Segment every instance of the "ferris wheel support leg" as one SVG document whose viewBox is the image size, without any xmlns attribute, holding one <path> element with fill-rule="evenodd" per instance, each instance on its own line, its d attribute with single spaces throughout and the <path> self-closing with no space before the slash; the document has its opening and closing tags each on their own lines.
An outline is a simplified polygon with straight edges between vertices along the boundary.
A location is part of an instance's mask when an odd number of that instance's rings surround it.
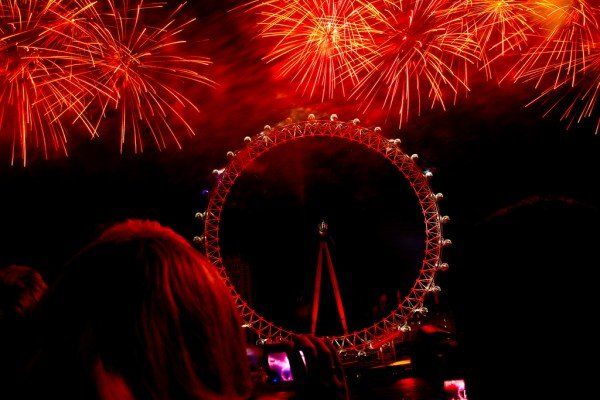
<svg viewBox="0 0 600 400">
<path fill-rule="evenodd" d="M 344 334 L 348 334 L 348 330 L 346 317 L 338 282 L 335 271 L 333 265 L 330 253 L 327 245 L 325 243 L 325 252 L 327 259 L 327 264 L 330 277 L 334 293 L 336 303 L 340 320 L 343 330 Z"/>
<path fill-rule="evenodd" d="M 311 326 L 311 334 L 316 334 L 316 329 L 319 310 L 320 297 L 322 274 L 323 245 L 321 242 L 319 249 L 317 261 L 317 267 L 314 286 L 313 297 L 312 311 Z"/>
</svg>

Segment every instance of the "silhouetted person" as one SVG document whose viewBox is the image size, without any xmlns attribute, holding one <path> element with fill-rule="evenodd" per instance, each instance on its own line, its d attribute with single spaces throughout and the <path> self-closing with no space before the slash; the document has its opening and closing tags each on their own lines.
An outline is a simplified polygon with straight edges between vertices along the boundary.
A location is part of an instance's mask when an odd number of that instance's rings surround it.
<svg viewBox="0 0 600 400">
<path fill-rule="evenodd" d="M 42 277 L 35 269 L 25 266 L 18 266 L 14 265 L 0 269 L 0 321 L 20 320 L 30 314 L 45 292 L 47 288 L 45 281 Z"/>
<path fill-rule="evenodd" d="M 48 295 L 41 310 L 43 329 L 42 349 L 33 361 L 18 398 L 34 398 L 126 400 L 167 399 L 239 399 L 248 398 L 251 386 L 241 327 L 232 299 L 213 266 L 181 237 L 171 230 L 153 222 L 129 221 L 110 228 L 72 260 Z"/>
<path fill-rule="evenodd" d="M 47 287 L 42 277 L 35 269 L 24 266 L 10 266 L 0 269 L 0 388 L 8 389 L 9 385 L 12 385 L 22 369 L 28 354 L 35 347 L 32 341 L 33 327 L 30 318 L 33 311 L 46 291 Z"/>
<path fill-rule="evenodd" d="M 1 398 L 36 399 L 46 398 L 98 400 L 183 400 L 248 399 L 251 394 L 250 374 L 241 325 L 232 298 L 213 266 L 176 233 L 153 222 L 129 221 L 110 228 L 72 260 L 57 283 L 49 292 L 39 311 L 41 350 L 32 360 L 16 395 Z M 334 349 L 319 338 L 296 336 L 290 346 L 303 351 L 306 357 L 307 373 L 299 392 L 303 399 L 346 399 L 348 394 L 344 374 Z"/>
</svg>

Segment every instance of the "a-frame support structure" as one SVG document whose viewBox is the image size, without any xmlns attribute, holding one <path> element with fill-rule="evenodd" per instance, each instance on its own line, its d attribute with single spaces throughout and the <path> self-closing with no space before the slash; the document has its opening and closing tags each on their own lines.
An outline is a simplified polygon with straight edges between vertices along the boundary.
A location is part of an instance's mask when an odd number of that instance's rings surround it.
<svg viewBox="0 0 600 400">
<path fill-rule="evenodd" d="M 340 321 L 344 334 L 348 333 L 347 321 L 336 274 L 334 268 L 328 244 L 328 224 L 323 220 L 319 225 L 319 248 L 314 286 L 311 325 L 311 334 L 315 334 L 316 330 L 319 310 L 321 286 L 323 271 L 323 262 L 325 261 L 332 287 Z"/>
</svg>

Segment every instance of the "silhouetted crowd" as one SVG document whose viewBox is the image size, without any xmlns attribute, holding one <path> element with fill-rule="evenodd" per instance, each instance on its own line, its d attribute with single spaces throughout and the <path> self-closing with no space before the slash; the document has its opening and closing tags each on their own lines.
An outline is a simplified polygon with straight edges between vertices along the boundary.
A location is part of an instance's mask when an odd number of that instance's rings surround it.
<svg viewBox="0 0 600 400">
<path fill-rule="evenodd" d="M 109 228 L 74 257 L 64 268 L 56 282 L 48 287 L 38 272 L 30 267 L 12 266 L 0 269 L 0 399 L 49 399 L 150 400 L 260 399 L 262 395 L 250 372 L 245 336 L 233 300 L 215 268 L 183 238 L 171 230 L 153 222 L 132 220 Z M 344 399 L 349 397 L 344 374 L 334 349 L 325 342 L 311 336 L 299 336 L 284 345 L 302 352 L 306 371 L 291 397 L 302 399 Z"/>
</svg>

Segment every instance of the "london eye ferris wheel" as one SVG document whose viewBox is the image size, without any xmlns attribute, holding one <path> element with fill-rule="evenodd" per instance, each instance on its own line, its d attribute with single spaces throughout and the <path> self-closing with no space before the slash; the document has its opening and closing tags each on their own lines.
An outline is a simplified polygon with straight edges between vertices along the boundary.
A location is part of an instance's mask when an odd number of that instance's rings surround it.
<svg viewBox="0 0 600 400">
<path fill-rule="evenodd" d="M 213 171 L 217 178 L 215 187 L 211 190 L 207 210 L 196 215 L 204 221 L 204 234 L 194 239 L 203 244 L 207 257 L 215 265 L 233 297 L 243 320 L 244 326 L 254 332 L 261 342 L 275 342 L 288 339 L 295 332 L 271 321 L 255 310 L 238 292 L 228 276 L 222 253 L 222 246 L 220 233 L 223 211 L 233 186 L 246 169 L 260 157 L 284 144 L 315 138 L 336 141 L 342 140 L 356 144 L 386 160 L 408 182 L 418 201 L 424 222 L 424 252 L 418 275 L 407 294 L 399 302 L 396 308 L 387 315 L 369 326 L 352 332 L 348 332 L 333 267 L 328 265 L 338 300 L 338 308 L 344 331 L 341 335 L 328 337 L 340 352 L 358 351 L 383 345 L 391 338 L 410 330 L 410 320 L 415 314 L 428 312 L 424 304 L 427 294 L 441 290 L 435 280 L 437 272 L 447 269 L 448 265 L 442 261 L 443 248 L 452 243 L 443 236 L 443 225 L 449 218 L 440 214 L 438 203 L 444 195 L 432 191 L 429 183 L 432 173 L 419 167 L 417 154 L 408 155 L 404 152 L 399 139 L 389 139 L 382 135 L 381 129 L 362 126 L 358 119 L 344 123 L 334 114 L 328 119 L 318 119 L 312 114 L 305 121 L 294 122 L 288 119 L 285 123 L 272 127 L 267 125 L 257 136 L 245 138 L 245 147 L 235 152 L 228 152 L 229 163 L 223 168 Z M 313 332 L 318 310 L 317 281 L 313 306 Z M 329 258 L 329 250 L 324 248 L 325 253 Z M 320 225 L 319 232 L 327 226 Z"/>
</svg>

